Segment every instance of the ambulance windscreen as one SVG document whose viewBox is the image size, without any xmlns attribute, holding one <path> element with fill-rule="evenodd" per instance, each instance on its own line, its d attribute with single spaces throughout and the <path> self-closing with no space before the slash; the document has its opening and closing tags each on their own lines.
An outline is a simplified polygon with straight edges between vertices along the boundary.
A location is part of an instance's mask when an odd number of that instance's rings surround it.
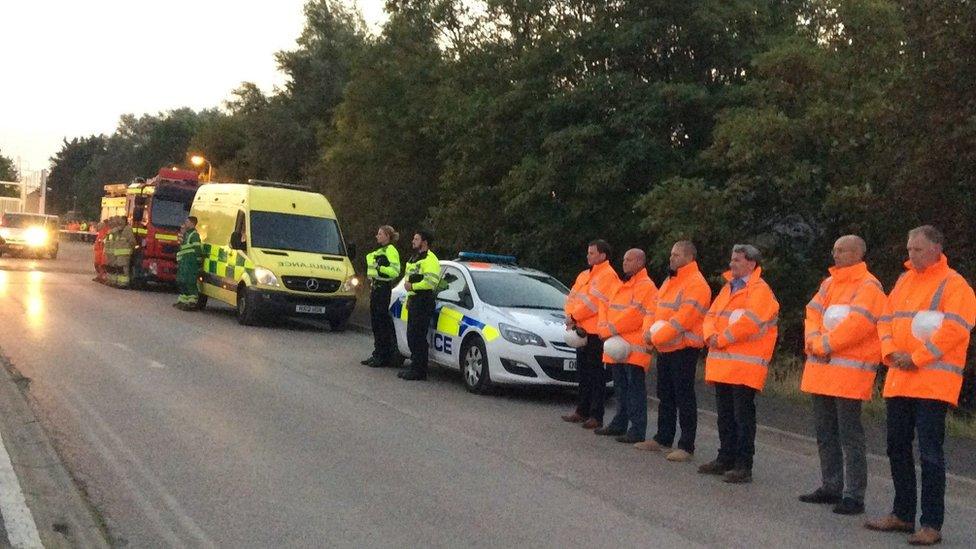
<svg viewBox="0 0 976 549">
<path fill-rule="evenodd" d="M 251 243 L 252 247 L 333 255 L 345 255 L 345 250 L 341 240 L 337 222 L 332 219 L 264 211 L 252 211 L 250 217 Z"/>
</svg>

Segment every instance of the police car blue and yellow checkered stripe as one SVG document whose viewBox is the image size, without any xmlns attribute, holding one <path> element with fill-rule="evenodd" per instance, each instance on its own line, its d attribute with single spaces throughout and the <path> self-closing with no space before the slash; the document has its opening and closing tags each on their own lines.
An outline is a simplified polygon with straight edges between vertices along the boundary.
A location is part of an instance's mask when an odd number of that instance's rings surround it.
<svg viewBox="0 0 976 549">
<path fill-rule="evenodd" d="M 471 328 L 479 329 L 487 343 L 499 337 L 500 333 L 497 328 L 486 324 L 447 306 L 440 308 L 434 319 L 436 331 L 449 335 L 458 337 L 462 336 Z M 404 321 L 408 320 L 408 313 L 404 298 L 400 297 L 392 304 L 390 310 L 391 315 Z"/>
<path fill-rule="evenodd" d="M 224 246 L 218 246 L 206 243 L 203 245 L 204 257 L 202 268 L 204 275 L 213 275 L 225 283 L 236 284 L 246 275 L 248 283 L 253 283 L 254 263 L 240 251 Z"/>
</svg>

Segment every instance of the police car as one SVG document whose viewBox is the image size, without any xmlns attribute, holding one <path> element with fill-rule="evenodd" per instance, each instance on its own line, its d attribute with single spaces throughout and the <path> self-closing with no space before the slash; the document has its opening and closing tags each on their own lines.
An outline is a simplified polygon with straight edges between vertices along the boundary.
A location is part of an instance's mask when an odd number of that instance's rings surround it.
<svg viewBox="0 0 976 549">
<path fill-rule="evenodd" d="M 441 261 L 442 290 L 437 294 L 435 312 L 428 333 L 430 361 L 461 371 L 464 383 L 470 392 L 483 393 L 494 384 L 549 385 L 570 386 L 577 384 L 576 351 L 564 342 L 565 318 L 563 307 L 569 290 L 553 277 L 541 271 L 518 267 L 514 257 L 463 252 L 454 261 Z M 406 334 L 407 309 L 404 305 L 407 293 L 402 282 L 393 290 L 390 310 L 393 317 L 399 350 L 405 357 L 410 355 Z"/>
</svg>

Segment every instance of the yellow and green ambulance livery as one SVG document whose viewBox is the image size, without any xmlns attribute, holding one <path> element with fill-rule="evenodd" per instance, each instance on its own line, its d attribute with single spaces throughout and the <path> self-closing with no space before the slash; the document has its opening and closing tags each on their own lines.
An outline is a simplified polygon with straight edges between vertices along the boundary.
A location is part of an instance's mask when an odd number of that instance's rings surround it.
<svg viewBox="0 0 976 549">
<path fill-rule="evenodd" d="M 313 317 L 326 319 L 334 330 L 344 327 L 355 305 L 355 292 L 358 282 L 334 211 L 326 198 L 303 187 L 272 182 L 249 180 L 248 184 L 212 183 L 201 186 L 194 199 L 190 214 L 198 219 L 197 229 L 203 241 L 204 255 L 200 285 L 201 304 L 212 298 L 236 307 L 238 319 L 243 324 L 254 324 L 266 318 L 288 316 Z"/>
</svg>

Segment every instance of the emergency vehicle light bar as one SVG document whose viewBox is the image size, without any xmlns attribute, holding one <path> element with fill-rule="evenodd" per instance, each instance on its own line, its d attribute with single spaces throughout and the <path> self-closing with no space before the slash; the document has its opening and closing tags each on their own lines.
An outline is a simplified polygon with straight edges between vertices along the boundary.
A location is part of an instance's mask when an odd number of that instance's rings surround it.
<svg viewBox="0 0 976 549">
<path fill-rule="evenodd" d="M 502 264 L 515 265 L 517 261 L 516 257 L 512 255 L 504 255 L 475 252 L 465 252 L 463 251 L 458 254 L 458 260 L 460 261 L 483 262 L 497 264 Z"/>
</svg>

